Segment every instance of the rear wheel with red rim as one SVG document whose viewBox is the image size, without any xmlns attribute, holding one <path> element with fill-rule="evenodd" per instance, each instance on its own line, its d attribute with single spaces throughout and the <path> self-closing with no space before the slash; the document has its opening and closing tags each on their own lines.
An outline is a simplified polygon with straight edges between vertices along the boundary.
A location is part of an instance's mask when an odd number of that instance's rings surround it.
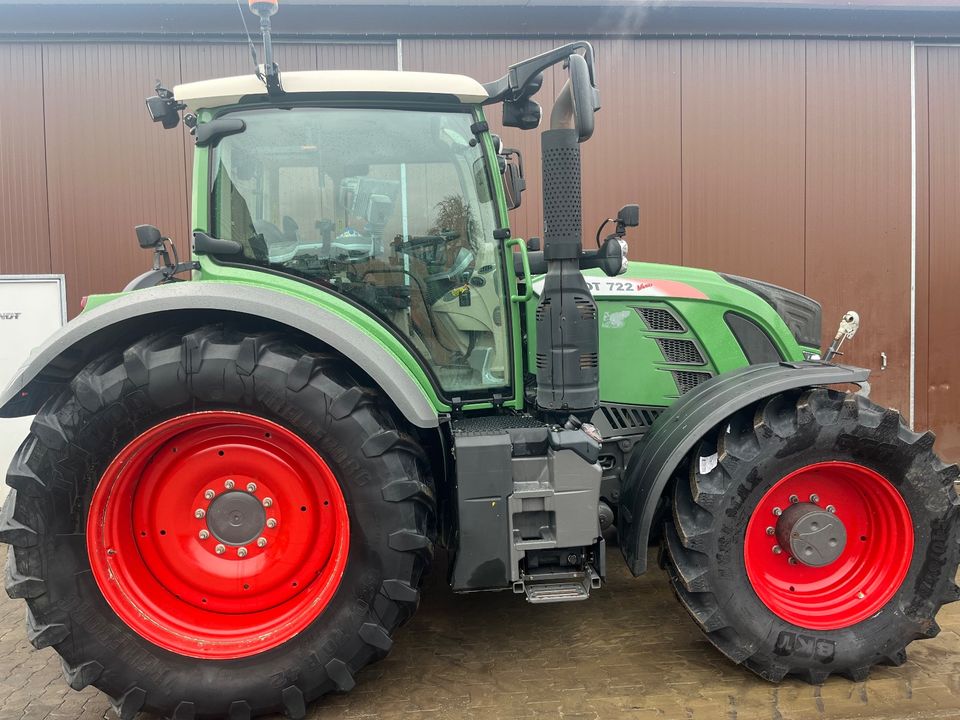
<svg viewBox="0 0 960 720">
<path fill-rule="evenodd" d="M 345 569 L 349 545 L 349 519 L 342 492 L 329 466 L 313 448 L 284 426 L 249 413 L 210 411 L 185 414 L 159 423 L 132 440 L 116 455 L 94 492 L 87 521 L 87 547 L 93 575 L 112 608 L 135 632 L 166 650 L 199 658 L 231 659 L 255 655 L 292 639 L 321 614 L 335 593 Z"/>
<path fill-rule="evenodd" d="M 244 718 L 280 711 L 293 718 L 305 716 L 307 703 L 331 690 L 349 690 L 359 669 L 387 654 L 394 630 L 411 616 L 418 603 L 421 578 L 432 556 L 435 501 L 423 467 L 423 451 L 401 428 L 388 403 L 373 389 L 364 386 L 343 358 L 307 351 L 275 335 L 210 325 L 188 332 L 158 332 L 88 365 L 64 393 L 41 410 L 7 477 L 11 490 L 0 537 L 12 545 L 7 593 L 27 599 L 32 643 L 57 648 L 72 688 L 93 684 L 112 696 L 121 719 L 145 710 L 166 716 Z"/>
<path fill-rule="evenodd" d="M 664 560 L 676 594 L 713 643 L 729 657 L 773 681 L 792 673 L 817 684 L 834 672 L 861 681 L 876 663 L 901 664 L 910 641 L 935 635 L 939 629 L 934 618 L 941 605 L 960 597 L 954 578 L 958 562 L 956 467 L 943 465 L 932 451 L 933 436 L 911 432 L 895 413 L 858 396 L 815 388 L 799 394 L 776 396 L 733 417 L 705 439 L 691 459 L 689 481 L 678 480 L 673 496 L 673 518 L 664 535 Z"/>
</svg>

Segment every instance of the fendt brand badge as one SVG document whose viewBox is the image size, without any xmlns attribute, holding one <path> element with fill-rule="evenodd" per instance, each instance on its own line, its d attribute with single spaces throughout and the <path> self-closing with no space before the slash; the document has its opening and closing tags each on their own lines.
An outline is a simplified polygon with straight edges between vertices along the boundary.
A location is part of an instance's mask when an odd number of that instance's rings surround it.
<svg viewBox="0 0 960 720">
<path fill-rule="evenodd" d="M 0 312 L 0 320 L 15 320 L 19 319 L 22 314 L 21 312 Z"/>
</svg>

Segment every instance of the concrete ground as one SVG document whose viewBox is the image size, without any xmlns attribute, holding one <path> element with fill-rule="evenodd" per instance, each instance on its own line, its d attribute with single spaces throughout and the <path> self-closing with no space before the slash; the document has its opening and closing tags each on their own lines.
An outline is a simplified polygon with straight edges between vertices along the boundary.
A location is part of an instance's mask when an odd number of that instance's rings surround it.
<svg viewBox="0 0 960 720">
<path fill-rule="evenodd" d="M 669 591 L 664 574 L 656 569 L 642 579 L 632 579 L 613 550 L 608 584 L 586 602 L 534 607 L 508 593 L 455 596 L 444 586 L 442 569 L 432 574 L 416 619 L 399 632 L 391 656 L 363 672 L 353 693 L 325 698 L 310 708 L 310 719 L 424 720 L 513 718 L 583 720 L 671 718 L 686 720 L 790 720 L 812 718 L 847 719 L 960 718 L 960 603 L 946 607 L 938 619 L 944 630 L 936 639 L 912 644 L 905 666 L 876 668 L 868 682 L 854 683 L 833 677 L 821 688 L 793 681 L 774 686 L 729 663 L 705 641 Z M 62 680 L 58 658 L 53 650 L 34 651 L 25 639 L 23 603 L 0 595 L 0 720 L 89 720 L 113 716 L 106 699 L 92 688 L 74 693 Z"/>
</svg>

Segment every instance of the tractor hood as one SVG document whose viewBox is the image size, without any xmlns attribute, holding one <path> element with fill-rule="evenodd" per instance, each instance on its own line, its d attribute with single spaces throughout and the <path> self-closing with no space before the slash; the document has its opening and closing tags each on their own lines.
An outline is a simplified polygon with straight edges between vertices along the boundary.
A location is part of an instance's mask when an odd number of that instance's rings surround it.
<svg viewBox="0 0 960 720">
<path fill-rule="evenodd" d="M 800 345 L 819 348 L 821 339 L 822 311 L 820 303 L 797 292 L 771 284 L 756 280 L 733 275 L 722 274 L 723 278 L 758 295 L 774 308 L 787 325 Z"/>
</svg>

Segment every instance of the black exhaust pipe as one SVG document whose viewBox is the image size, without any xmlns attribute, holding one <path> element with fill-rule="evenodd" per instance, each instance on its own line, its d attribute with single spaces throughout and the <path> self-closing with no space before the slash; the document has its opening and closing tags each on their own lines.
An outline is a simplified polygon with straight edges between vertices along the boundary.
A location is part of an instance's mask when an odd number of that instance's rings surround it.
<svg viewBox="0 0 960 720">
<path fill-rule="evenodd" d="M 580 271 L 580 258 L 582 249 L 581 168 L 578 129 L 547 130 L 541 136 L 543 171 L 544 255 L 548 268 L 536 313 L 537 367 L 537 404 L 542 413 L 562 423 L 570 414 L 588 422 L 599 405 L 599 340 L 596 303 Z"/>
</svg>

